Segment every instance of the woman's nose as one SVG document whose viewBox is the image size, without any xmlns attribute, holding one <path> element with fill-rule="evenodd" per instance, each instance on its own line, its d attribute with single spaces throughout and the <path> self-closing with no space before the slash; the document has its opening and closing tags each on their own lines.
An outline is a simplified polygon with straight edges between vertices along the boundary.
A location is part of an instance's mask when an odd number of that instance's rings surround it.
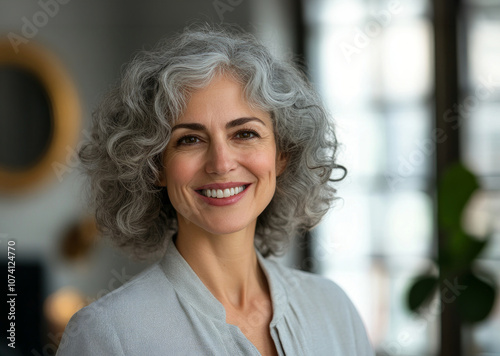
<svg viewBox="0 0 500 356">
<path fill-rule="evenodd" d="M 212 174 L 222 175 L 227 173 L 236 168 L 237 164 L 235 153 L 229 146 L 227 142 L 211 142 L 209 150 L 207 154 L 206 169 L 207 173 Z"/>
</svg>

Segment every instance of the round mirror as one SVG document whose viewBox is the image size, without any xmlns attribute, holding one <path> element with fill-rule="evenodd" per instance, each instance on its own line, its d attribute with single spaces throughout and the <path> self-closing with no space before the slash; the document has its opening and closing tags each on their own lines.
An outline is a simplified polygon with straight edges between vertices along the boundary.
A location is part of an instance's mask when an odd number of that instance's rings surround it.
<svg viewBox="0 0 500 356">
<path fill-rule="evenodd" d="M 50 143 L 53 130 L 52 110 L 50 101 L 43 85 L 33 73 L 21 68 L 6 66 L 0 68 L 0 97 L 2 101 L 0 108 L 0 167 L 13 171 L 21 171 L 33 167 L 44 155 Z"/>
<path fill-rule="evenodd" d="M 51 176 L 56 177 L 53 168 L 55 164 L 64 165 L 68 153 L 76 143 L 79 126 L 79 107 L 77 95 L 72 83 L 57 59 L 45 50 L 32 44 L 26 44 L 19 48 L 17 54 L 9 41 L 0 41 L 0 190 L 9 192 L 28 187 Z"/>
</svg>

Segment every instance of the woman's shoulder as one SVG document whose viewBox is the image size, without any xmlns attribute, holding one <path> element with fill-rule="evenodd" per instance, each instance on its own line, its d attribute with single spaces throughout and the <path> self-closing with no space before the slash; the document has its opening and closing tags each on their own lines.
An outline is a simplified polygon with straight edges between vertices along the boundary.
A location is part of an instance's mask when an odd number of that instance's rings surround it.
<svg viewBox="0 0 500 356">
<path fill-rule="evenodd" d="M 96 352 L 116 352 L 121 348 L 120 343 L 121 336 L 128 333 L 131 328 L 131 322 L 136 323 L 140 330 L 143 326 L 142 322 L 150 316 L 157 315 L 162 306 L 168 307 L 169 295 L 173 291 L 168 281 L 158 264 L 154 264 L 118 288 L 102 297 L 75 313 L 67 325 L 59 348 L 58 355 L 73 355 L 75 350 L 79 350 L 80 354 L 85 355 L 96 354 Z"/>
<path fill-rule="evenodd" d="M 296 334 L 300 329 L 304 333 L 303 342 L 313 348 L 344 355 L 373 355 L 373 351 L 367 336 L 365 328 L 358 312 L 349 297 L 337 283 L 329 279 L 319 275 L 283 266 L 273 260 L 265 264 L 274 281 L 276 291 L 276 284 L 280 284 L 283 294 L 277 293 L 273 296 L 277 299 L 276 308 L 282 309 L 283 318 L 288 320 L 286 324 L 292 325 Z"/>
<path fill-rule="evenodd" d="M 347 295 L 339 285 L 330 279 L 320 275 L 285 266 L 273 260 L 269 260 L 266 262 L 267 268 L 271 271 L 284 287 L 290 296 L 306 296 L 309 300 L 312 298 L 326 299 L 330 301 L 334 299 L 340 302 L 351 303 Z"/>
<path fill-rule="evenodd" d="M 140 304 L 146 297 L 151 301 L 161 293 L 163 295 L 171 289 L 169 282 L 159 265 L 157 262 L 135 276 L 118 288 L 112 291 L 90 304 L 89 307 L 94 308 L 103 308 L 110 312 L 116 310 L 121 313 L 124 307 L 132 308 Z"/>
<path fill-rule="evenodd" d="M 321 315 L 321 319 L 341 321 L 346 324 L 354 324 L 358 328 L 364 332 L 364 327 L 358 312 L 353 303 L 344 290 L 336 283 L 330 279 L 320 275 L 284 266 L 274 261 L 270 261 L 267 265 L 269 273 L 273 273 L 273 279 L 281 285 L 287 301 L 293 310 L 307 318 L 307 315 Z"/>
</svg>

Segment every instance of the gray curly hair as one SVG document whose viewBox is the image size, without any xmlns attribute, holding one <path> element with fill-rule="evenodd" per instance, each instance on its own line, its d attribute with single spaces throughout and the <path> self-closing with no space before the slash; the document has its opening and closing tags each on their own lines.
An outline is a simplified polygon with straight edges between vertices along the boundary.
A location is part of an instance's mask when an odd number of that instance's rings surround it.
<svg viewBox="0 0 500 356">
<path fill-rule="evenodd" d="M 91 135 L 81 148 L 79 154 L 83 168 L 89 179 L 89 198 L 95 210 L 97 224 L 101 231 L 120 246 L 130 250 L 137 257 L 145 257 L 164 248 L 165 240 L 177 232 L 177 217 L 165 187 L 158 186 L 162 163 L 162 155 L 169 141 L 172 127 L 185 108 L 192 92 L 207 85 L 218 74 L 230 75 L 242 84 L 246 98 L 251 105 L 270 113 L 273 124 L 277 150 L 287 156 L 287 165 L 284 172 L 277 178 L 275 194 L 271 202 L 257 219 L 255 245 L 264 256 L 281 254 L 292 237 L 302 234 L 317 225 L 335 198 L 335 189 L 330 182 L 344 179 L 347 170 L 336 163 L 337 142 L 333 124 L 319 97 L 302 72 L 291 62 L 277 59 L 251 35 L 239 30 L 206 26 L 190 28 L 168 40 L 160 43 L 154 50 L 141 52 L 127 67 L 119 85 L 107 95 L 93 116 Z M 331 178 L 333 169 L 341 169 L 342 175 L 337 179 Z"/>
</svg>

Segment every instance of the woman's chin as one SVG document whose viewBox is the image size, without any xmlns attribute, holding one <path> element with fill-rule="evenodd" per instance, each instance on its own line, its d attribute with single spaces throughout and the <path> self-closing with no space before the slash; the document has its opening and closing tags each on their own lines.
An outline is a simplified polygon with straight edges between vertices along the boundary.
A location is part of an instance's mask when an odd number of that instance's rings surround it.
<svg viewBox="0 0 500 356">
<path fill-rule="evenodd" d="M 179 231 L 183 231 L 183 233 L 193 234 L 206 232 L 205 233 L 213 235 L 228 235 L 247 232 L 252 236 L 254 236 L 257 219 L 252 220 L 247 217 L 244 219 L 239 218 L 236 214 L 213 214 L 202 216 L 193 214 L 190 218 L 178 213 Z"/>
<path fill-rule="evenodd" d="M 213 235 L 228 235 L 240 233 L 244 232 L 248 228 L 244 226 L 226 226 L 222 228 L 219 226 L 215 227 L 208 227 L 204 228 L 205 231 Z"/>
<path fill-rule="evenodd" d="M 255 231 L 255 225 L 256 221 L 248 223 L 249 222 L 239 222 L 234 220 L 222 219 L 220 221 L 214 220 L 207 223 L 201 223 L 197 224 L 196 222 L 192 221 L 193 224 L 197 225 L 198 228 L 207 233 L 213 235 L 228 235 L 240 233 L 244 233 L 246 231 L 251 232 L 252 237 Z"/>
</svg>

